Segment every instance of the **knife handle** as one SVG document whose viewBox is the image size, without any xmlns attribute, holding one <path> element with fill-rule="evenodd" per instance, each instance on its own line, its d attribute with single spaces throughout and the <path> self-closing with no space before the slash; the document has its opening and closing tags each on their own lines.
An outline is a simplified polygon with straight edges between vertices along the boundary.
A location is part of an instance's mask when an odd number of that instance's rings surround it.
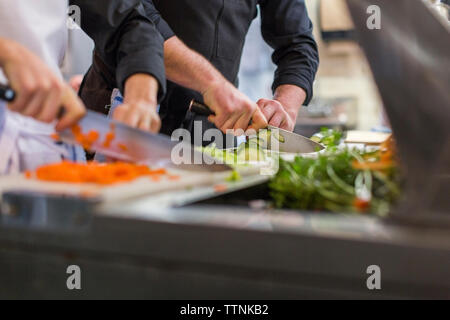
<svg viewBox="0 0 450 320">
<path fill-rule="evenodd" d="M 213 115 L 214 116 L 216 115 L 214 111 L 210 109 L 210 107 L 203 103 L 199 102 L 194 99 L 192 99 L 189 108 L 189 110 L 192 112 L 198 115 L 209 116 Z M 252 122 L 252 120 L 250 120 L 250 125 Z"/>
<path fill-rule="evenodd" d="M 215 115 L 215 112 L 208 107 L 207 105 L 197 101 L 194 99 L 192 99 L 189 108 L 190 111 L 199 115 L 208 116 Z"/>
<path fill-rule="evenodd" d="M 16 96 L 16 95 L 15 91 L 11 88 L 7 86 L 3 85 L 0 84 L 0 100 L 2 100 L 8 102 L 12 102 L 15 100 Z"/>
<path fill-rule="evenodd" d="M 15 100 L 16 96 L 16 95 L 15 91 L 11 88 L 7 86 L 3 85 L 0 84 L 0 100 L 2 100 L 8 102 L 12 102 Z M 57 119 L 61 119 L 65 113 L 65 109 L 63 108 L 61 108 L 58 112 Z"/>
</svg>

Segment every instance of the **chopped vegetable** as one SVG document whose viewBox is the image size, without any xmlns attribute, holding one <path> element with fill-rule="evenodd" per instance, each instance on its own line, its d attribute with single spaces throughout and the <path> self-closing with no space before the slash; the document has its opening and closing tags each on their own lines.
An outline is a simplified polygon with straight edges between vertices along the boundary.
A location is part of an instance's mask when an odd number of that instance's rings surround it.
<svg viewBox="0 0 450 320">
<path fill-rule="evenodd" d="M 93 143 L 95 143 L 99 138 L 99 134 L 97 131 L 93 130 L 89 131 L 87 134 L 83 134 L 80 126 L 78 125 L 74 125 L 71 129 L 76 141 L 81 145 L 83 146 L 83 148 L 88 150 L 91 149 Z"/>
<path fill-rule="evenodd" d="M 214 186 L 214 191 L 218 193 L 221 193 L 227 191 L 228 188 L 227 185 L 223 184 L 218 184 Z"/>
<path fill-rule="evenodd" d="M 161 177 L 158 175 L 154 175 L 156 176 L 151 176 L 150 179 L 154 182 L 159 182 L 161 181 Z"/>
<path fill-rule="evenodd" d="M 122 151 L 127 151 L 128 149 L 128 148 L 125 144 L 121 143 L 119 143 L 118 146 Z"/>
<path fill-rule="evenodd" d="M 105 139 L 102 145 L 104 146 L 102 147 L 108 148 L 110 147 L 112 142 L 115 138 L 115 134 L 114 131 L 110 131 L 105 135 Z"/>
<path fill-rule="evenodd" d="M 264 162 L 268 159 L 267 152 L 267 140 L 270 139 L 270 130 L 260 130 L 257 136 L 249 138 L 247 142 L 243 143 L 236 149 L 218 149 L 214 143 L 206 147 L 200 148 L 202 152 L 211 156 L 235 168 L 244 166 L 248 166 L 255 162 Z"/>
<path fill-rule="evenodd" d="M 172 181 L 177 181 L 181 179 L 182 178 L 178 175 L 170 175 L 169 174 L 168 179 Z"/>
<path fill-rule="evenodd" d="M 360 170 L 364 170 L 381 171 L 388 170 L 396 166 L 396 163 L 394 158 L 395 146 L 392 136 L 382 144 L 379 151 L 375 153 L 370 153 L 363 157 L 365 161 L 353 161 L 352 165 L 354 169 Z"/>
<path fill-rule="evenodd" d="M 167 175 L 167 171 L 164 169 L 151 170 L 148 166 L 119 162 L 108 164 L 103 164 L 92 162 L 85 164 L 69 162 L 65 161 L 60 163 L 43 166 L 39 168 L 33 173 L 26 173 L 26 178 L 35 178 L 39 180 L 55 182 L 78 183 L 91 183 L 104 185 L 108 185 L 133 181 L 138 178 L 147 176 L 153 179 L 158 178 L 159 180 L 162 176 Z"/>
<path fill-rule="evenodd" d="M 281 134 L 278 132 L 273 132 L 272 134 L 279 142 L 284 143 L 285 141 L 285 137 Z"/>
<path fill-rule="evenodd" d="M 360 212 L 366 212 L 370 207 L 370 201 L 358 198 L 355 198 L 354 201 L 353 205 L 356 210 Z"/>
<path fill-rule="evenodd" d="M 260 145 L 258 140 L 250 139 L 249 141 L 240 145 L 237 150 L 236 155 L 237 163 L 256 162 L 260 161 L 264 161 L 266 158 L 264 151 L 264 150 Z"/>
<path fill-rule="evenodd" d="M 342 142 L 343 138 L 343 133 L 340 131 L 335 130 L 327 128 L 322 128 L 320 132 L 311 137 L 311 140 L 316 141 L 314 142 L 320 143 L 327 147 L 332 147 L 337 146 Z"/>
<path fill-rule="evenodd" d="M 235 170 L 233 170 L 231 174 L 227 179 L 227 181 L 232 182 L 238 181 L 241 180 L 241 177 L 239 173 Z"/>
<path fill-rule="evenodd" d="M 60 141 L 60 137 L 59 134 L 55 133 L 54 132 L 51 136 L 51 138 L 55 141 Z"/>
</svg>

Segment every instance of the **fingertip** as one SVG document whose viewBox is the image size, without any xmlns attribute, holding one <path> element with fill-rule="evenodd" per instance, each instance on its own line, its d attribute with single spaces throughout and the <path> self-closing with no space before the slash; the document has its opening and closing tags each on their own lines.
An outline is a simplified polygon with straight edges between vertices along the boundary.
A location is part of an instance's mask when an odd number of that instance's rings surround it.
<svg viewBox="0 0 450 320">
<path fill-rule="evenodd" d="M 154 131 L 155 133 L 159 133 L 161 129 L 162 124 L 160 120 L 156 121 L 155 120 Z"/>
<path fill-rule="evenodd" d="M 256 129 L 260 129 L 265 128 L 269 125 L 269 123 L 264 116 L 264 115 L 259 116 L 259 115 L 255 117 L 253 117 L 253 121 L 252 126 L 253 127 Z"/>
<path fill-rule="evenodd" d="M 138 129 L 145 131 L 151 131 L 151 126 L 149 124 L 141 123 L 138 127 Z"/>
<path fill-rule="evenodd" d="M 63 131 L 69 127 L 69 125 L 68 125 L 66 120 L 62 119 L 60 120 L 59 120 L 55 126 L 55 130 L 58 132 L 59 132 Z"/>
<path fill-rule="evenodd" d="M 265 104 L 267 100 L 263 98 L 259 99 L 256 103 L 257 105 L 261 107 Z"/>
<path fill-rule="evenodd" d="M 81 109 L 79 110 L 67 110 L 67 111 L 56 124 L 55 129 L 57 131 L 62 131 L 69 128 L 73 125 L 74 125 L 82 119 L 86 113 L 86 109 Z"/>
<path fill-rule="evenodd" d="M 121 105 L 117 107 L 113 110 L 112 115 L 113 119 L 117 120 L 116 117 L 122 113 L 123 105 Z"/>
</svg>

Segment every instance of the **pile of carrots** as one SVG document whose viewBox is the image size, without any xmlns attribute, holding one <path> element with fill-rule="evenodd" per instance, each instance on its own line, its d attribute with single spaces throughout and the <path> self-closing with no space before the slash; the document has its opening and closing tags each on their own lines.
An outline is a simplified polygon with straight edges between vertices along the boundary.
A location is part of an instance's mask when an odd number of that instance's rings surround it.
<svg viewBox="0 0 450 320">
<path fill-rule="evenodd" d="M 138 178 L 147 177 L 154 181 L 159 181 L 164 176 L 171 180 L 175 180 L 177 177 L 168 174 L 165 169 L 161 169 L 151 170 L 148 166 L 121 162 L 102 164 L 95 162 L 88 162 L 87 164 L 70 162 L 65 161 L 60 163 L 47 165 L 40 167 L 34 172 L 26 172 L 26 178 L 35 178 L 44 181 L 72 183 L 90 183 L 104 185 L 110 185 L 120 183 L 130 182 Z"/>
<path fill-rule="evenodd" d="M 122 162 L 118 162 L 105 164 L 96 162 L 78 163 L 65 161 L 60 163 L 47 165 L 40 167 L 34 172 L 26 172 L 25 175 L 28 179 L 37 179 L 42 181 L 72 183 L 89 183 L 103 185 L 109 185 L 128 182 L 144 177 L 148 177 L 155 182 L 159 181 L 164 176 L 169 180 L 179 180 L 178 176 L 168 174 L 165 169 L 152 170 L 148 166 Z M 90 150 L 93 144 L 99 141 L 100 135 L 98 131 L 94 130 L 84 133 L 79 125 L 74 125 L 71 129 L 76 141 L 83 146 L 84 149 Z M 114 122 L 110 126 L 110 131 L 106 133 L 104 140 L 101 143 L 103 147 L 110 148 L 116 136 Z M 123 151 L 127 151 L 128 147 L 122 143 L 117 143 L 117 147 Z M 52 138 L 57 141 L 61 138 L 55 133 Z"/>
</svg>

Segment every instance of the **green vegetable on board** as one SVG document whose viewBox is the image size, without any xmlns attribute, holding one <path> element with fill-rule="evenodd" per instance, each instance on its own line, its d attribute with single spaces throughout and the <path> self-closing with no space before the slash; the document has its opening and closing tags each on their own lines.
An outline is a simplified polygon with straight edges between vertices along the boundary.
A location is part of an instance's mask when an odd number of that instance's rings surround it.
<svg viewBox="0 0 450 320">
<path fill-rule="evenodd" d="M 344 136 L 342 131 L 335 130 L 327 128 L 322 128 L 320 132 L 312 136 L 311 139 L 312 140 L 318 143 L 320 143 L 327 147 L 331 147 L 338 146 L 342 141 Z"/>
</svg>

